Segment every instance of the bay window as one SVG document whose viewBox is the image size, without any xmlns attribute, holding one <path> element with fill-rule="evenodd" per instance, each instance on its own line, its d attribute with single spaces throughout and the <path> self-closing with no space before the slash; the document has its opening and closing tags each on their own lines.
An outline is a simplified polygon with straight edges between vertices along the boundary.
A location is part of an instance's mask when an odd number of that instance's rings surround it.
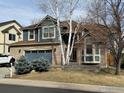
<svg viewBox="0 0 124 93">
<path fill-rule="evenodd" d="M 85 63 L 100 63 L 100 50 L 99 45 L 95 44 L 87 44 L 89 45 L 85 45 L 84 49 L 83 47 L 82 56 L 82 61 Z"/>
<path fill-rule="evenodd" d="M 86 61 L 93 61 L 93 56 L 84 56 L 86 57 Z"/>
</svg>

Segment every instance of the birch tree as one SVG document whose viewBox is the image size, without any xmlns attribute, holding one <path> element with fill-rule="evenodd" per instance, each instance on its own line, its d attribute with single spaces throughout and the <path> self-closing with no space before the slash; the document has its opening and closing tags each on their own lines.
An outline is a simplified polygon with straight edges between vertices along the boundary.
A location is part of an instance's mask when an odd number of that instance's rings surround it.
<svg viewBox="0 0 124 93">
<path fill-rule="evenodd" d="M 52 15 L 56 18 L 57 22 L 57 29 L 59 33 L 60 42 L 61 50 L 62 57 L 63 63 L 63 65 L 68 64 L 69 64 L 71 54 L 72 54 L 74 42 L 75 36 L 79 27 L 79 22 L 78 24 L 77 22 L 78 27 L 77 25 L 74 32 L 74 35 L 72 36 L 73 25 L 72 24 L 72 18 L 74 11 L 76 8 L 79 2 L 79 0 L 49 0 L 43 1 L 45 0 L 40 0 L 41 4 L 40 3 L 40 8 L 48 14 Z M 66 20 L 69 20 L 69 22 L 67 21 L 69 25 L 69 34 L 67 48 L 67 53 L 64 53 L 64 50 L 61 33 L 61 27 L 60 29 L 61 25 L 60 26 L 61 21 L 60 20 L 64 17 L 66 16 Z M 71 38 L 73 38 L 72 45 L 71 42 Z"/>
<path fill-rule="evenodd" d="M 73 25 L 72 24 L 72 16 L 74 12 L 75 8 L 76 8 L 79 1 L 80 0 L 68 0 L 68 6 L 67 10 L 68 8 L 68 13 L 67 13 L 69 17 L 69 36 L 68 41 L 67 52 L 66 59 L 66 63 L 69 64 L 70 59 L 73 49 L 74 41 L 76 33 L 76 31 L 74 31 L 74 33 L 73 37 L 72 36 Z M 72 47 L 71 44 L 71 38 L 74 38 L 73 39 L 72 43 Z M 76 29 L 75 28 L 75 30 L 76 30 Z"/>
<path fill-rule="evenodd" d="M 63 4 L 64 0 L 44 0 L 46 1 L 42 0 L 39 0 L 39 5 L 42 10 L 46 13 L 52 15 L 56 18 L 57 22 L 57 23 L 56 27 L 58 32 L 59 32 L 59 37 L 61 50 L 62 60 L 62 64 L 65 65 L 66 64 L 64 50 L 62 39 L 61 33 L 60 22 L 60 17 L 63 15 L 60 14 L 60 12 L 63 13 L 62 11 L 63 11 L 64 2 Z"/>
<path fill-rule="evenodd" d="M 115 67 L 116 67 L 115 74 L 117 75 L 119 74 L 121 69 L 120 70 L 121 62 L 122 53 L 124 46 L 124 38 L 123 34 L 124 30 L 124 1 L 122 0 L 95 0 L 98 2 L 92 2 L 92 3 L 90 7 L 90 11 L 89 12 L 91 17 L 90 17 L 91 19 L 95 18 L 100 19 L 101 22 L 99 23 L 105 26 L 107 28 L 106 31 L 108 33 L 107 38 L 108 38 L 108 42 L 107 43 L 109 44 L 108 47 L 114 59 Z M 96 6 L 98 6 L 98 8 L 93 7 Z M 99 11 L 100 12 L 95 12 L 95 11 Z M 94 6 L 92 5 L 94 4 Z"/>
</svg>

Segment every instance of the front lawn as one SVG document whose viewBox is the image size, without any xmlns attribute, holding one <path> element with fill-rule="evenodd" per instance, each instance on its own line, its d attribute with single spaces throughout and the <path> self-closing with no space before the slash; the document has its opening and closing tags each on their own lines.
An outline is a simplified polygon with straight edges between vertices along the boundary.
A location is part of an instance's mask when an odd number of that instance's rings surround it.
<svg viewBox="0 0 124 93">
<path fill-rule="evenodd" d="M 85 70 L 81 71 L 72 71 L 56 70 L 51 70 L 47 72 L 40 72 L 42 73 L 34 72 L 29 73 L 31 74 L 20 75 L 16 75 L 12 78 L 23 79 L 38 80 L 54 81 L 60 82 L 73 83 L 88 84 L 100 85 L 115 86 L 119 86 L 124 87 L 124 71 L 121 72 L 121 75 L 117 76 L 113 74 L 107 73 L 105 69 L 105 71 L 97 72 L 85 71 L 87 70 L 83 71 Z"/>
</svg>

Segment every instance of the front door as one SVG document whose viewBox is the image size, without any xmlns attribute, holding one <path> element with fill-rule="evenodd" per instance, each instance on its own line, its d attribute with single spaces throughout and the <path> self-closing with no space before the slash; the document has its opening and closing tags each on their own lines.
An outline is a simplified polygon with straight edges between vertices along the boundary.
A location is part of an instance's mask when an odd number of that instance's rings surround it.
<svg viewBox="0 0 124 93">
<path fill-rule="evenodd" d="M 74 48 L 70 59 L 70 62 L 77 62 L 77 52 L 76 48 Z"/>
</svg>

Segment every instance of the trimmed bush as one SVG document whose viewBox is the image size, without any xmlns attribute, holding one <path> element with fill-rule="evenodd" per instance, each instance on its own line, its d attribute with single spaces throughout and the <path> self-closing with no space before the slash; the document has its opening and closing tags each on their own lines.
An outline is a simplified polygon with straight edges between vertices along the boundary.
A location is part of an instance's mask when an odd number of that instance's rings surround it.
<svg viewBox="0 0 124 93">
<path fill-rule="evenodd" d="M 33 69 L 37 72 L 48 71 L 50 65 L 48 60 L 43 58 L 43 57 L 40 59 L 38 59 L 31 62 L 32 64 Z"/>
<path fill-rule="evenodd" d="M 23 74 L 30 73 L 32 70 L 32 66 L 31 65 L 24 56 L 21 56 L 20 58 L 15 65 L 15 68 L 16 74 Z"/>
</svg>

